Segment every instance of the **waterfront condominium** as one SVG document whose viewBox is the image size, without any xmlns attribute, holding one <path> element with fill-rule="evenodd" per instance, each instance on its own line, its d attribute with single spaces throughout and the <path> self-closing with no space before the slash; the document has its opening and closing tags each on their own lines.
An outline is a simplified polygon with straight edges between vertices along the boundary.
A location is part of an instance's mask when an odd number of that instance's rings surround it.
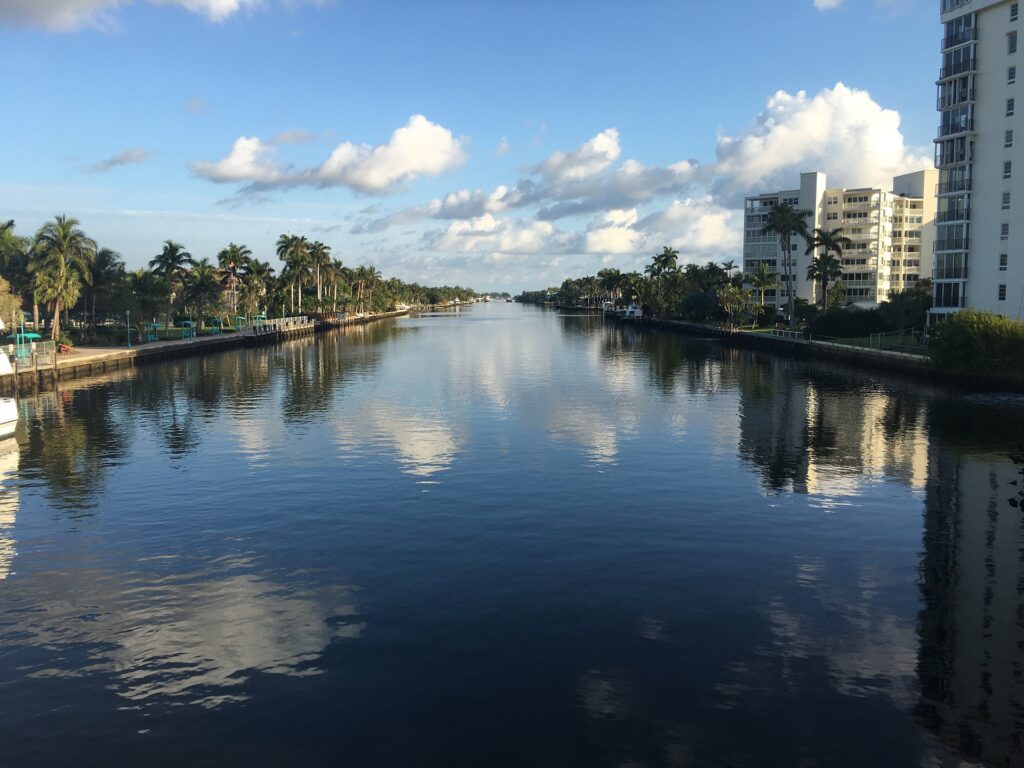
<svg viewBox="0 0 1024 768">
<path fill-rule="evenodd" d="M 921 278 L 931 276 L 935 206 L 934 188 L 939 174 L 933 170 L 924 170 L 894 178 L 891 191 L 878 188 L 828 188 L 824 172 L 801 173 L 799 189 L 746 197 L 744 216 L 744 271 L 748 279 L 764 262 L 776 276 L 780 288 L 765 291 L 765 303 L 783 310 L 788 300 L 782 254 L 777 234 L 761 234 L 773 206 L 785 203 L 812 213 L 807 220 L 808 229 L 840 229 L 853 243 L 844 250 L 842 258 L 843 282 L 847 302 L 865 308 L 870 308 L 913 285 Z M 797 236 L 792 244 L 790 255 L 792 284 L 797 298 L 815 301 L 816 286 L 805 277 L 812 257 L 806 253 L 807 243 Z"/>
<path fill-rule="evenodd" d="M 1011 318 L 1021 318 L 1024 307 L 1024 214 L 1024 151 L 1024 129 L 1017 114 L 1024 106 L 1017 98 L 1017 72 L 1022 58 L 1019 51 L 1020 15 L 1018 2 L 1007 0 L 941 0 L 942 40 L 942 61 L 939 73 L 937 105 L 941 115 L 934 158 L 939 172 L 934 260 L 935 295 L 931 321 L 964 307 L 988 310 Z"/>
</svg>

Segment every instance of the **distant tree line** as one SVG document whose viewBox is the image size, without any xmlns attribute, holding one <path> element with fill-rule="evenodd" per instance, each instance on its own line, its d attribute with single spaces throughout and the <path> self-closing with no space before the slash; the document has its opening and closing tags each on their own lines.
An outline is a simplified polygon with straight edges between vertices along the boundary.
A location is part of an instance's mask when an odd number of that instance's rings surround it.
<svg viewBox="0 0 1024 768">
<path fill-rule="evenodd" d="M 148 260 L 148 268 L 129 270 L 119 254 L 98 244 L 84 233 L 78 220 L 61 214 L 29 236 L 16 234 L 14 220 L 0 222 L 0 317 L 12 328 L 20 324 L 25 313 L 30 315 L 35 328 L 42 328 L 48 319 L 51 339 L 68 339 L 62 331 L 74 319 L 78 327 L 96 336 L 106 324 L 122 322 L 128 312 L 135 322 L 156 322 L 159 318 L 169 328 L 179 316 L 190 316 L 202 324 L 205 319 L 264 314 L 269 316 L 336 311 L 375 312 L 392 310 L 397 304 L 424 305 L 467 300 L 477 295 L 471 289 L 458 286 L 431 287 L 384 277 L 374 266 L 347 266 L 334 257 L 329 246 L 301 235 L 281 234 L 275 250 L 284 267 L 278 272 L 269 262 L 258 260 L 244 244 L 229 243 L 211 258 L 196 258 L 183 244 L 167 239 Z"/>
</svg>

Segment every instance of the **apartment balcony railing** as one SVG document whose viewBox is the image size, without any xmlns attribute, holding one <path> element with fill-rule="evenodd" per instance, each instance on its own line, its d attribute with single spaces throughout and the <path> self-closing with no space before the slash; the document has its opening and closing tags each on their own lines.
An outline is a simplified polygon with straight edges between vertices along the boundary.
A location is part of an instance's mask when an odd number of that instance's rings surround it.
<svg viewBox="0 0 1024 768">
<path fill-rule="evenodd" d="M 958 179 L 952 181 L 936 184 L 936 194 L 941 195 L 959 192 L 970 191 L 972 187 L 971 184 L 971 179 Z"/>
<path fill-rule="evenodd" d="M 938 212 L 935 217 L 935 223 L 944 223 L 960 221 L 970 221 L 971 208 L 958 209 Z"/>
<path fill-rule="evenodd" d="M 941 45 L 943 50 L 977 40 L 977 30 L 974 26 L 952 34 L 942 38 Z"/>
<path fill-rule="evenodd" d="M 934 268 L 932 271 L 932 278 L 935 280 L 958 280 L 967 279 L 968 275 L 968 268 L 965 266 L 961 267 L 956 267 Z"/>
<path fill-rule="evenodd" d="M 952 97 L 943 98 L 942 94 L 937 97 L 936 108 L 939 111 L 972 102 L 976 101 L 976 89 L 962 89 Z"/>
<path fill-rule="evenodd" d="M 934 252 L 967 250 L 969 247 L 969 238 L 947 238 L 949 239 L 937 240 L 934 243 Z"/>
<path fill-rule="evenodd" d="M 954 135 L 960 133 L 972 132 L 974 130 L 973 123 L 973 119 L 967 119 L 948 124 L 941 124 L 938 128 L 938 137 L 944 137 Z"/>
<path fill-rule="evenodd" d="M 954 166 L 963 164 L 973 162 L 973 157 L 965 151 L 959 152 L 946 152 L 936 151 L 934 163 L 937 168 L 941 168 L 949 166 Z M 942 142 L 943 138 L 936 138 L 935 142 Z"/>
<path fill-rule="evenodd" d="M 960 61 L 944 67 L 940 68 L 939 80 L 965 73 L 972 72 L 976 69 L 977 63 L 977 59 L 969 59 Z"/>
</svg>

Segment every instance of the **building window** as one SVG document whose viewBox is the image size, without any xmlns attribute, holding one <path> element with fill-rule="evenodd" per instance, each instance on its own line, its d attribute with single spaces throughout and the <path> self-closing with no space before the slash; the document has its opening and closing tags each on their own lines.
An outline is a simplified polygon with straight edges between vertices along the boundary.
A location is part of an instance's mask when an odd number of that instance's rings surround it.
<svg viewBox="0 0 1024 768">
<path fill-rule="evenodd" d="M 1001 223 L 1000 238 L 1002 241 L 1008 240 L 1009 234 L 1009 223 Z"/>
<path fill-rule="evenodd" d="M 1008 210 L 1011 206 L 1011 192 L 1002 192 L 1002 210 Z"/>
<path fill-rule="evenodd" d="M 998 301 L 1006 301 L 1006 284 L 999 284 L 998 289 Z"/>
<path fill-rule="evenodd" d="M 1014 84 L 1016 79 L 1016 66 L 1010 66 L 1007 70 L 1007 84 Z"/>
<path fill-rule="evenodd" d="M 1007 179 L 1011 178 L 1012 174 L 1012 161 L 1005 161 L 1003 171 L 1003 178 Z"/>
<path fill-rule="evenodd" d="M 1018 20 L 1018 2 L 1013 2 L 1010 6 L 1010 21 L 1013 22 Z"/>
<path fill-rule="evenodd" d="M 1004 253 L 1000 254 L 999 261 L 999 271 L 1007 271 L 1008 261 L 1008 254 Z"/>
<path fill-rule="evenodd" d="M 1013 130 L 1011 129 L 1005 131 L 1004 144 L 1004 148 L 1011 148 L 1013 145 Z"/>
<path fill-rule="evenodd" d="M 1009 33 L 1007 37 L 1008 41 L 1007 51 L 1009 55 L 1015 54 L 1017 50 L 1017 33 L 1018 32 L 1014 31 Z"/>
<path fill-rule="evenodd" d="M 1015 98 L 1008 98 L 1006 102 L 1006 116 L 1013 116 L 1015 111 Z"/>
</svg>

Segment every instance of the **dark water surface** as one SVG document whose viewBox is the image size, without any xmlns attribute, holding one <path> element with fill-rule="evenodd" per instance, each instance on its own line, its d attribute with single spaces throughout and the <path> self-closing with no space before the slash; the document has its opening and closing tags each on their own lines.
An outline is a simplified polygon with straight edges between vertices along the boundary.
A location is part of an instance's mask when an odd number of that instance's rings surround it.
<svg viewBox="0 0 1024 768">
<path fill-rule="evenodd" d="M 1011 766 L 1024 764 L 1024 583 L 1022 523 L 1024 400 L 965 395 L 905 380 L 726 348 L 717 344 L 512 305 L 492 304 L 449 315 L 405 319 L 277 346 L 170 362 L 24 399 L 17 442 L 0 449 L 0 764 L 325 764 L 355 766 Z"/>
</svg>

